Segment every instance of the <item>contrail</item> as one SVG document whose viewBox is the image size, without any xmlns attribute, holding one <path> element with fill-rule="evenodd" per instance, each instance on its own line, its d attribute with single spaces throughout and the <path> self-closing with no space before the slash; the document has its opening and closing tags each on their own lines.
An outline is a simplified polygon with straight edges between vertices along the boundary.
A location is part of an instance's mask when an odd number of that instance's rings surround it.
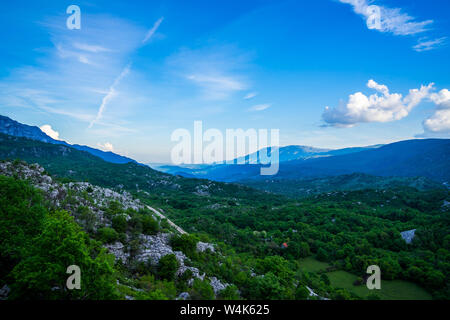
<svg viewBox="0 0 450 320">
<path fill-rule="evenodd" d="M 104 97 L 94 120 L 91 121 L 89 127 L 90 128 L 99 120 L 100 120 L 106 107 L 110 100 L 114 97 L 116 93 L 115 88 L 120 82 L 130 71 L 131 63 L 123 69 L 120 75 L 116 78 L 114 82 L 109 89 L 107 94 Z M 162 17 L 156 21 L 153 26 L 148 32 L 142 42 L 145 44 L 155 33 L 164 19 L 164 17 Z"/>
<path fill-rule="evenodd" d="M 94 120 L 92 120 L 89 126 L 90 129 L 98 120 L 100 120 L 107 105 L 110 100 L 115 96 L 116 92 L 115 88 L 125 76 L 129 73 L 131 65 L 131 63 L 124 68 L 120 74 L 114 81 L 110 88 L 109 88 L 108 92 L 104 97 Z"/>
<path fill-rule="evenodd" d="M 162 17 L 156 21 L 153 26 L 148 32 L 144 39 L 143 39 L 142 43 L 146 43 L 154 34 L 157 30 L 164 19 L 164 17 Z"/>
</svg>

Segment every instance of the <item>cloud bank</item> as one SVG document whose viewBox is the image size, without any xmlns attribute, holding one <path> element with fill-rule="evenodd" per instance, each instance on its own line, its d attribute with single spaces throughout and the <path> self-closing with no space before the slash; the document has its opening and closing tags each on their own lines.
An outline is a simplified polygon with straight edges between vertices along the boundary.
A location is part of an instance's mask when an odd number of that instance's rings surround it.
<svg viewBox="0 0 450 320">
<path fill-rule="evenodd" d="M 336 108 L 331 108 L 327 106 L 322 116 L 323 120 L 330 126 L 343 127 L 352 127 L 359 123 L 370 122 L 386 122 L 399 120 L 407 116 L 412 109 L 419 104 L 422 100 L 428 96 L 430 91 L 434 87 L 432 83 L 427 86 L 423 86 L 419 89 L 411 89 L 405 97 L 398 93 L 390 93 L 387 86 L 378 84 L 373 80 L 369 80 L 366 86 L 377 91 L 377 93 L 367 96 L 360 92 L 355 93 L 350 95 L 347 103 Z"/>
<path fill-rule="evenodd" d="M 420 89 L 410 89 L 406 97 L 399 93 L 390 93 L 389 88 L 385 85 L 379 84 L 373 80 L 368 80 L 367 87 L 378 92 L 368 96 L 360 92 L 349 95 L 348 102 L 335 108 L 326 107 L 322 115 L 322 119 L 327 124 L 324 126 L 343 127 L 352 127 L 360 123 L 383 122 L 389 122 L 402 119 L 409 115 L 412 109 L 425 100 L 433 103 L 436 107 L 432 116 L 424 120 L 423 125 L 425 133 L 436 134 L 450 134 L 450 92 L 447 88 L 437 92 L 432 92 L 435 84 L 431 83 L 426 86 L 421 85 Z"/>
</svg>

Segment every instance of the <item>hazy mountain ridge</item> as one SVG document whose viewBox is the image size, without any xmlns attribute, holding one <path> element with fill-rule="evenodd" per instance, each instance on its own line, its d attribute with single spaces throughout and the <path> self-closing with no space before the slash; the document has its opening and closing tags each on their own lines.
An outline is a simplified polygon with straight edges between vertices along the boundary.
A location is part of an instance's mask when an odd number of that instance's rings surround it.
<svg viewBox="0 0 450 320">
<path fill-rule="evenodd" d="M 193 169 L 183 166 L 169 166 L 161 167 L 159 169 L 172 174 L 228 182 L 239 182 L 254 180 L 261 181 L 269 179 L 278 180 L 301 180 L 359 173 L 376 176 L 389 177 L 424 177 L 442 183 L 450 182 L 450 139 L 418 139 L 414 140 L 407 140 L 381 146 L 376 146 L 364 148 L 349 148 L 330 151 L 323 153 L 316 153 L 305 158 L 279 162 L 279 172 L 272 176 L 264 176 L 260 175 L 261 164 L 228 164 L 214 165 L 203 168 Z"/>
</svg>

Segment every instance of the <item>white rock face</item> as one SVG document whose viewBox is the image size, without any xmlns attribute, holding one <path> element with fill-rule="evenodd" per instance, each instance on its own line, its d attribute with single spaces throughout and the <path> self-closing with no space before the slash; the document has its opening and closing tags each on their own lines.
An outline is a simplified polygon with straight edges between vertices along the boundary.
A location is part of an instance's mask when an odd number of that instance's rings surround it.
<svg viewBox="0 0 450 320">
<path fill-rule="evenodd" d="M 199 241 L 197 244 L 197 251 L 202 252 L 203 252 L 209 249 L 211 252 L 215 252 L 215 249 L 213 244 L 202 242 Z"/>
<path fill-rule="evenodd" d="M 178 300 L 186 300 L 190 299 L 190 296 L 188 292 L 183 292 L 175 299 Z"/>
<path fill-rule="evenodd" d="M 142 251 L 138 254 L 136 258 L 138 261 L 147 262 L 149 261 L 152 265 L 156 265 L 163 256 L 174 253 L 172 249 L 169 244 L 170 234 L 164 233 L 160 233 L 156 235 L 141 235 L 140 239 L 142 243 Z"/>
<path fill-rule="evenodd" d="M 225 284 L 223 283 L 215 277 L 211 277 L 210 280 L 210 285 L 211 285 L 213 289 L 215 294 L 217 295 L 220 291 L 224 290 L 230 284 L 225 283 Z"/>
<path fill-rule="evenodd" d="M 121 260 L 124 265 L 127 261 L 130 255 L 123 249 L 125 249 L 124 245 L 120 242 L 117 242 L 113 244 L 106 244 L 105 246 L 109 251 L 109 253 L 113 254 L 116 258 L 116 260 Z"/>
<path fill-rule="evenodd" d="M 142 251 L 137 255 L 136 260 L 144 262 L 149 262 L 153 265 L 157 265 L 160 259 L 164 256 L 170 254 L 174 254 L 176 257 L 180 265 L 176 273 L 176 277 L 182 275 L 185 271 L 190 270 L 192 273 L 191 285 L 195 277 L 204 280 L 205 274 L 200 272 L 197 268 L 186 265 L 187 257 L 180 251 L 174 251 L 169 244 L 171 234 L 165 233 L 160 233 L 156 235 L 141 235 Z"/>
</svg>

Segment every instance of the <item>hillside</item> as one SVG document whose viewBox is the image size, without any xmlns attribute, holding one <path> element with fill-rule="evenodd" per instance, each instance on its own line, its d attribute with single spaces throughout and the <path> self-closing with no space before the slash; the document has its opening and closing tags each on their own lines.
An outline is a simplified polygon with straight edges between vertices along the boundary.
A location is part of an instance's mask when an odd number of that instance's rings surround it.
<svg viewBox="0 0 450 320">
<path fill-rule="evenodd" d="M 179 199 L 188 194 L 201 198 L 206 196 L 237 199 L 244 197 L 248 202 L 250 198 L 258 199 L 268 197 L 274 199 L 275 197 L 248 187 L 232 184 L 228 184 L 196 179 L 188 179 L 167 174 L 154 170 L 147 166 L 140 165 L 136 163 L 118 164 L 107 162 L 86 152 L 77 150 L 67 146 L 51 144 L 33 140 L 0 134 L 0 159 L 20 159 L 32 163 L 38 163 L 54 176 L 67 181 L 86 181 L 100 186 L 126 190 L 133 193 L 139 193 L 143 196 L 164 195 L 167 199 L 173 196 Z"/>
<path fill-rule="evenodd" d="M 121 164 L 108 163 L 90 154 L 64 146 L 49 144 L 24 138 L 0 135 L 0 158 L 13 160 L 17 158 L 42 165 L 44 169 L 36 169 L 43 177 L 38 179 L 37 188 L 51 174 L 52 187 L 44 188 L 49 202 L 39 205 L 51 214 L 55 209 L 69 212 L 76 222 L 91 239 L 101 242 L 88 250 L 102 246 L 116 257 L 110 266 L 118 269 L 120 274 L 116 297 L 142 299 L 172 299 L 187 291 L 190 297 L 208 299 L 218 296 L 214 289 L 226 283 L 237 286 L 219 294 L 235 299 L 239 297 L 246 299 L 313 299 L 319 297 L 330 299 L 360 299 L 393 297 L 383 293 L 366 295 L 360 288 L 367 266 L 374 263 L 382 267 L 384 280 L 392 280 L 396 298 L 410 297 L 412 288 L 418 288 L 413 297 L 448 298 L 448 247 L 450 196 L 448 189 L 423 191 L 403 186 L 377 189 L 326 193 L 295 200 L 238 185 L 172 176 L 135 163 Z M 152 243 L 157 243 L 158 254 L 174 252 L 175 258 L 164 262 L 172 266 L 177 264 L 195 268 L 208 276 L 208 280 L 188 281 L 191 274 L 177 276 L 168 282 L 151 261 L 154 256 Z M 19 161 L 7 163 L 7 170 L 2 173 L 13 177 L 5 180 L 1 191 L 2 199 L 11 199 L 10 193 L 18 194 L 18 199 L 25 199 L 20 190 L 28 188 L 19 183 L 18 187 L 14 181 L 21 178 L 27 179 L 27 169 L 12 170 L 11 167 L 30 168 Z M 154 214 L 147 206 L 155 209 L 189 234 L 175 237 L 158 236 L 159 232 L 177 234 L 163 218 L 157 227 L 147 218 Z M 305 258 L 312 258 L 329 264 L 325 274 L 303 270 L 301 261 Z M 202 250 L 206 245 L 196 248 L 196 243 L 213 243 L 217 254 Z M 5 200 L 3 214 L 13 212 L 11 208 L 21 205 Z M 410 245 L 402 237 L 402 231 L 415 231 Z M 130 257 L 139 257 L 142 253 L 148 263 L 134 263 Z M 101 202 L 107 193 L 118 201 Z M 188 259 L 178 256 L 175 251 L 181 251 Z M 358 284 L 348 283 L 349 279 L 358 279 Z M 30 250 L 42 253 L 30 243 Z M 24 222 L 12 220 L 15 225 L 21 226 Z M 27 215 L 28 210 L 14 209 Z M 52 204 L 55 196 L 59 205 Z M 7 229 L 11 227 L 6 216 Z M 16 186 L 12 192 L 8 186 Z"/>
<path fill-rule="evenodd" d="M 23 137 L 42 142 L 61 145 L 68 146 L 81 151 L 85 151 L 102 159 L 108 162 L 121 164 L 122 163 L 136 162 L 135 160 L 116 154 L 112 152 L 107 152 L 86 146 L 78 145 L 76 144 L 72 145 L 66 142 L 61 140 L 57 140 L 53 139 L 43 132 L 39 128 L 35 126 L 31 126 L 23 124 L 4 116 L 0 115 L 0 133 L 13 136 L 19 137 Z"/>
<path fill-rule="evenodd" d="M 422 177 L 382 177 L 359 173 L 353 173 L 344 175 L 332 176 L 313 178 L 307 178 L 294 180 L 288 179 L 263 179 L 245 180 L 239 181 L 239 183 L 261 190 L 291 197 L 300 198 L 308 197 L 312 195 L 337 191 L 347 191 L 371 189 L 386 189 L 406 187 L 414 188 L 422 191 L 436 189 L 446 189 L 447 187 L 441 183 Z"/>
<path fill-rule="evenodd" d="M 202 242 L 186 234 L 180 236 L 175 229 L 127 192 L 118 192 L 86 183 L 62 183 L 54 180 L 38 165 L 29 165 L 17 161 L 0 163 L 0 200 L 1 260 L 0 285 L 7 288 L 7 295 L 1 298 L 76 299 L 88 294 L 93 299 L 162 299 L 213 298 L 227 288 L 226 292 L 236 294 L 232 287 L 213 276 L 209 276 L 192 265 L 191 259 L 199 259 L 203 254 L 217 255 L 214 245 Z M 83 267 L 83 278 L 86 282 L 81 291 L 65 291 L 66 267 L 74 264 Z M 45 273 L 28 275 L 23 279 L 17 278 L 37 261 L 41 264 L 39 269 L 51 265 Z M 88 262 L 88 267 L 80 257 L 82 250 L 91 251 L 96 260 Z M 32 223 L 25 232 L 18 232 L 24 222 Z M 47 244 L 42 248 L 32 246 L 34 241 Z M 54 230 L 46 230 L 50 221 L 56 225 Z M 20 253 L 21 249 L 33 253 L 28 257 Z M 67 243 L 79 241 L 79 247 L 72 247 Z M 30 205 L 33 209 L 19 210 L 23 205 Z M 200 288 L 209 292 L 210 296 L 203 296 Z M 64 252 L 64 255 L 47 254 L 49 252 Z M 67 231 L 60 237 L 55 236 L 63 230 Z M 50 282 L 40 286 L 48 276 Z M 180 240 L 187 243 L 180 246 Z M 35 215 L 37 209 L 40 216 Z M 147 274 L 143 278 L 140 273 Z"/>
</svg>

